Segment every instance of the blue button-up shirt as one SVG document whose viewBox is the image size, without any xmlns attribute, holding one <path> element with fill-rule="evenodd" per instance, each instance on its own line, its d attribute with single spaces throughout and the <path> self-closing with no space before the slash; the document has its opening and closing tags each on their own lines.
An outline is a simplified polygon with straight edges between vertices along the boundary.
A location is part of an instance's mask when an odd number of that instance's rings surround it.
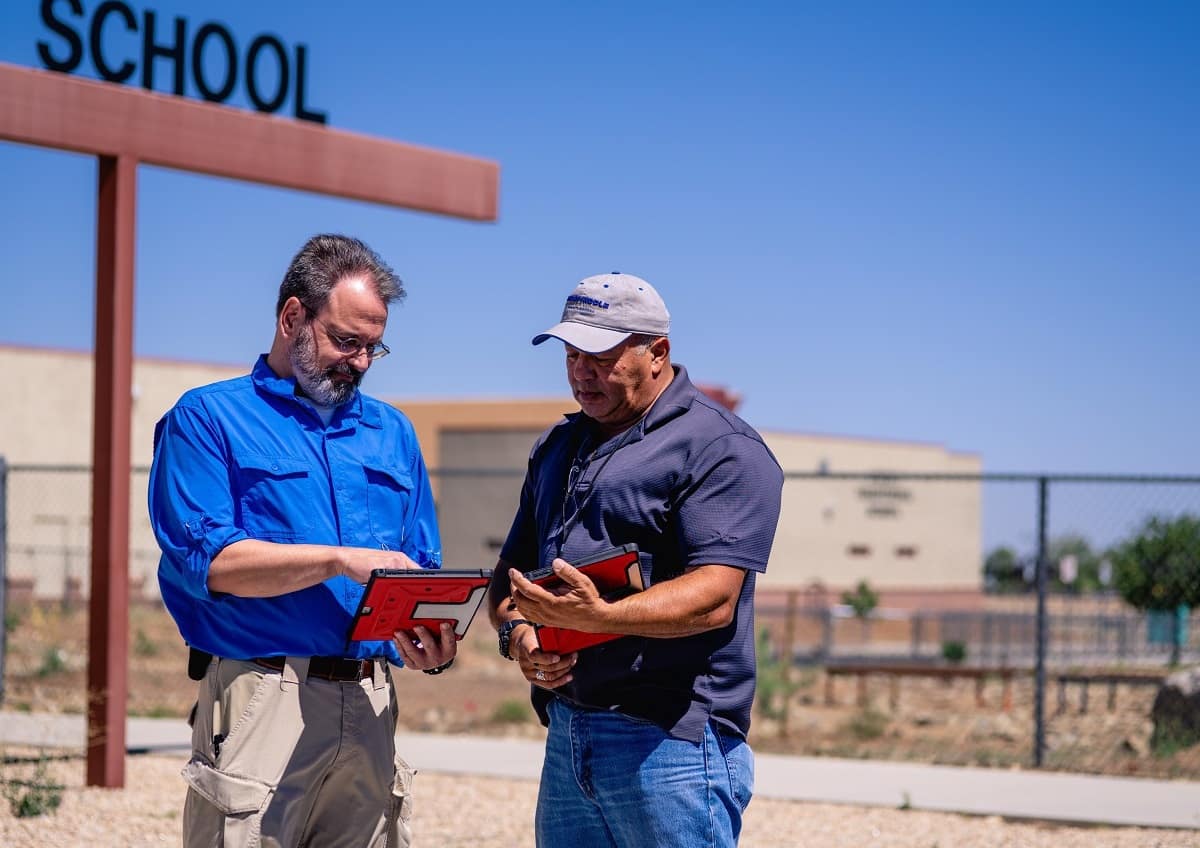
<svg viewBox="0 0 1200 848">
<path fill-rule="evenodd" d="M 401 662 L 392 642 L 348 642 L 346 637 L 364 587 L 343 576 L 301 590 L 265 599 L 210 592 L 207 584 L 211 562 L 225 546 L 246 538 L 278 543 L 365 547 L 401 551 L 423 567 L 441 567 L 440 541 L 428 476 L 411 423 L 399 410 L 360 393 L 334 410 L 328 425 L 296 392 L 295 379 L 276 376 L 262 356 L 250 375 L 190 390 L 157 424 L 149 488 L 150 517 L 162 554 L 158 575 L 162 597 L 185 639 L 192 646 L 229 659 L 279 655 L 367 657 L 383 656 Z"/>
</svg>

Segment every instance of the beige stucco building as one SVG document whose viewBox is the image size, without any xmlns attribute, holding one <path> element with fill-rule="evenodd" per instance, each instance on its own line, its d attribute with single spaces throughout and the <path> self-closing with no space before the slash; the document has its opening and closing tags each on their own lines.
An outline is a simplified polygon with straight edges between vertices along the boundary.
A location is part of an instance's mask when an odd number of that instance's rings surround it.
<svg viewBox="0 0 1200 848">
<path fill-rule="evenodd" d="M 809 588 L 818 583 L 834 595 L 864 579 L 890 603 L 940 594 L 961 597 L 979 595 L 982 553 L 980 484 L 976 481 L 927 481 L 889 477 L 898 474 L 974 474 L 982 470 L 979 456 L 948 451 L 939 445 L 771 431 L 762 434 L 789 476 L 785 485 L 782 517 L 763 589 Z M 44 599 L 88 588 L 92 383 L 91 356 L 87 353 L 0 345 L 0 368 L 10 376 L 5 414 L 0 417 L 0 452 L 10 467 L 7 482 L 7 574 Z M 446 567 L 491 567 L 514 511 L 529 449 L 537 434 L 577 406 L 566 396 L 551 399 L 396 401 L 413 421 L 434 479 Z M 132 395 L 131 577 L 137 593 L 155 598 L 157 553 L 147 517 L 145 468 L 150 464 L 154 423 L 188 388 L 246 373 L 248 365 L 216 365 L 141 358 L 135 362 Z M 879 476 L 844 480 L 837 474 L 862 471 Z"/>
</svg>

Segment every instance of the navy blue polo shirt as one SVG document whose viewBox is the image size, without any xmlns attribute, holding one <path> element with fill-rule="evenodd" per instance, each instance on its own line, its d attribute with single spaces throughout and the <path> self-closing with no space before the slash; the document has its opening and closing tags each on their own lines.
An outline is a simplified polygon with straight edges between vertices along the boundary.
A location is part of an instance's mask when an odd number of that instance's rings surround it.
<svg viewBox="0 0 1200 848">
<path fill-rule="evenodd" d="M 581 651 L 570 683 L 554 692 L 582 706 L 614 710 L 654 722 L 675 736 L 699 742 L 710 717 L 742 738 L 748 733 L 756 677 L 753 599 L 756 574 L 765 571 L 779 517 L 783 474 L 773 455 L 751 426 L 694 388 L 682 366 L 676 365 L 674 379 L 636 426 L 605 441 L 590 418 L 578 412 L 543 433 L 532 450 L 517 515 L 501 552 L 502 559 L 523 572 L 550 565 L 557 555 L 571 563 L 620 544 L 636 543 L 641 551 L 642 577 L 647 586 L 669 580 L 692 566 L 718 563 L 747 571 L 732 623 L 723 628 L 679 638 L 626 637 Z M 547 702 L 556 695 L 533 686 L 533 703 L 545 724 Z"/>
</svg>

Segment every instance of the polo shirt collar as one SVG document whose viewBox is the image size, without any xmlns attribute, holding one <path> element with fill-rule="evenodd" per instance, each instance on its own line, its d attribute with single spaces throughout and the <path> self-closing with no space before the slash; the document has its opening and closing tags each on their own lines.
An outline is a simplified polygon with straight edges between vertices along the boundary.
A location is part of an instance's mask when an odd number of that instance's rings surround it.
<svg viewBox="0 0 1200 848">
<path fill-rule="evenodd" d="M 672 365 L 674 376 L 672 381 L 656 400 L 641 422 L 643 432 L 655 429 L 684 414 L 691 405 L 696 395 L 696 390 L 689 378 L 684 365 Z"/>
</svg>

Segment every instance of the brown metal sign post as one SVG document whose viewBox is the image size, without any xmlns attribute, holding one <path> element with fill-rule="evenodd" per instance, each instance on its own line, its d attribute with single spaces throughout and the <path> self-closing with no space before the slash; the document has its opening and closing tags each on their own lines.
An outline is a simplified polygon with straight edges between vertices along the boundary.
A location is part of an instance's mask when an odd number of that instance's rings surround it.
<svg viewBox="0 0 1200 848">
<path fill-rule="evenodd" d="M 136 169 L 142 163 L 481 221 L 496 220 L 500 166 L 490 161 L 331 129 L 309 122 L 293 121 L 135 89 L 0 63 L 0 139 L 96 155 L 99 159 L 96 262 L 96 319 L 88 690 L 87 785 L 123 787 L 127 682 L 131 391 L 132 387 Z"/>
</svg>

